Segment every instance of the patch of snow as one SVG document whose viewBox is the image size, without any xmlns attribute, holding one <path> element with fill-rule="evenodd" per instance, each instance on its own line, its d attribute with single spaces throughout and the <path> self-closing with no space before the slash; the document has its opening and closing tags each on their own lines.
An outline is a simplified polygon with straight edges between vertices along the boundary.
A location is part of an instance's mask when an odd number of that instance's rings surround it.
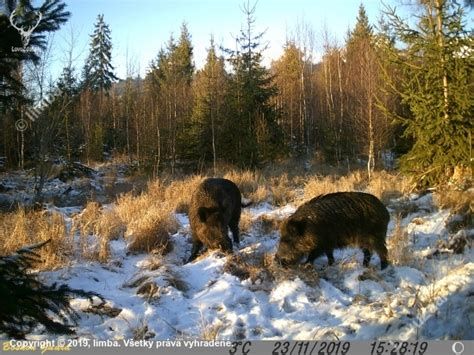
<svg viewBox="0 0 474 355">
<path fill-rule="evenodd" d="M 335 265 L 327 266 L 326 256 L 316 259 L 313 272 L 320 277 L 317 285 L 308 285 L 302 275 L 266 281 L 270 288 L 249 279 L 243 281 L 223 270 L 228 257 L 217 251 L 207 252 L 191 263 L 185 263 L 190 254 L 191 240 L 188 215 L 175 214 L 179 225 L 178 233 L 170 236 L 174 250 L 164 257 L 141 254 L 133 255 L 127 253 L 125 239 L 110 240 L 111 260 L 107 265 L 79 259 L 64 269 L 41 273 L 41 278 L 49 282 L 64 283 L 74 288 L 97 292 L 103 296 L 107 305 L 122 310 L 114 317 L 86 312 L 90 305 L 88 300 L 77 298 L 70 303 L 81 315 L 76 331 L 78 337 L 102 339 L 119 339 L 133 337 L 134 330 L 147 326 L 153 339 L 201 338 L 206 331 L 218 328 L 217 339 L 291 339 L 295 340 L 320 339 L 360 340 L 381 339 L 473 339 L 472 297 L 474 290 L 474 256 L 472 248 L 467 246 L 463 254 L 431 256 L 439 240 L 448 237 L 446 222 L 451 214 L 448 210 L 434 211 L 431 193 L 418 198 L 413 195 L 412 199 L 422 210 L 405 218 L 403 224 L 409 236 L 409 250 L 413 255 L 413 261 L 405 265 L 392 265 L 381 271 L 379 257 L 375 254 L 368 269 L 362 266 L 363 253 L 357 247 L 335 250 Z M 279 234 L 276 230 L 266 234 L 252 230 L 242 237 L 241 245 L 233 251 L 249 258 L 256 252 L 276 252 Z M 278 208 L 266 203 L 246 208 L 255 220 L 264 215 L 276 219 L 284 219 L 296 210 L 296 206 L 289 205 Z M 80 212 L 80 207 L 50 207 L 49 210 L 58 212 L 69 218 Z M 149 297 L 136 291 L 147 281 L 156 285 L 156 294 Z M 53 338 L 57 336 L 39 332 L 27 338 Z M 395 226 L 393 217 L 389 227 L 389 235 Z M 414 217 L 422 219 L 422 223 L 414 221 Z"/>
</svg>

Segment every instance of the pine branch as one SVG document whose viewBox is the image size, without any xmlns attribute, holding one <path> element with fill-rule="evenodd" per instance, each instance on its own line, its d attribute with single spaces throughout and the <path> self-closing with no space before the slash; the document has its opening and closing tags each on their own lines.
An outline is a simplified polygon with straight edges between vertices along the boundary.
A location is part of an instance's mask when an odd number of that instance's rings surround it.
<svg viewBox="0 0 474 355">
<path fill-rule="evenodd" d="M 41 282 L 36 275 L 28 271 L 33 264 L 40 261 L 40 257 L 34 250 L 44 246 L 48 241 L 21 248 L 11 255 L 0 257 L 0 314 L 0 333 L 6 333 L 8 337 L 22 339 L 37 326 L 41 325 L 48 331 L 53 333 L 70 334 L 74 333 L 73 327 L 79 317 L 77 313 L 70 305 L 69 300 L 74 297 L 85 297 L 91 301 L 94 296 L 103 301 L 102 297 L 97 293 L 69 288 L 66 284 L 59 286 L 55 283 L 50 286 Z"/>
</svg>

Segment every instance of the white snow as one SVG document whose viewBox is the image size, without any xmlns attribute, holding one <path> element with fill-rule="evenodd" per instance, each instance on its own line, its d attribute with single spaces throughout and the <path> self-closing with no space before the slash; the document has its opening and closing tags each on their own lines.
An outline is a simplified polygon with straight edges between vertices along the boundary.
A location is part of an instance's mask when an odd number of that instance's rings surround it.
<svg viewBox="0 0 474 355">
<path fill-rule="evenodd" d="M 216 329 L 218 339 L 334 339 L 357 340 L 380 339 L 470 339 L 474 338 L 472 309 L 474 264 L 472 248 L 468 245 L 462 255 L 448 254 L 427 258 L 436 248 L 436 243 L 450 235 L 444 226 L 451 213 L 447 210 L 435 211 L 430 193 L 420 198 L 410 197 L 422 210 L 404 218 L 402 223 L 409 234 L 410 248 L 414 261 L 408 265 L 392 265 L 381 272 L 378 256 L 373 257 L 369 268 L 362 267 L 362 254 L 360 250 L 351 248 L 335 251 L 335 264 L 328 267 L 326 257 L 318 258 L 313 265 L 315 274 L 319 276 L 318 285 L 308 285 L 301 276 L 272 281 L 270 290 L 248 279 L 243 280 L 222 271 L 227 257 L 218 251 L 208 252 L 192 263 L 184 264 L 190 254 L 191 244 L 189 221 L 185 214 L 175 214 L 180 226 L 179 231 L 171 237 L 174 247 L 173 251 L 160 260 L 158 256 L 126 254 L 126 242 L 122 239 L 111 241 L 111 260 L 106 265 L 88 261 L 76 261 L 69 267 L 59 270 L 41 273 L 41 277 L 48 282 L 65 283 L 71 287 L 99 293 L 103 296 L 108 307 L 122 309 L 116 317 L 85 312 L 91 305 L 87 299 L 74 299 L 71 303 L 81 316 L 75 331 L 80 338 L 113 339 L 132 338 L 135 330 L 147 327 L 151 339 L 203 338 L 207 332 Z M 235 248 L 234 253 L 275 252 L 280 234 L 274 231 L 267 235 L 258 235 L 252 230 L 242 238 L 240 250 Z M 264 215 L 282 220 L 295 211 L 296 206 L 289 205 L 277 208 L 266 203 L 247 208 L 254 220 Z M 156 285 L 156 292 L 149 297 L 137 294 L 137 290 L 147 282 Z M 78 212 L 77 208 L 51 208 L 67 216 Z M 30 334 L 35 339 L 54 338 L 55 334 Z M 388 235 L 392 233 L 395 224 L 392 219 Z"/>
</svg>

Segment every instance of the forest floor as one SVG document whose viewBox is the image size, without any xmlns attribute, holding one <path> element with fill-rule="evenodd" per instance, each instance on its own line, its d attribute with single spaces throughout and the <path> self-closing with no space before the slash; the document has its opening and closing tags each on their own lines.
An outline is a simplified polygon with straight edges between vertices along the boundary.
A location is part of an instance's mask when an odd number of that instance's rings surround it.
<svg viewBox="0 0 474 355">
<path fill-rule="evenodd" d="M 63 245 L 54 254 L 64 254 L 60 260 L 38 271 L 39 278 L 47 283 L 66 284 L 73 288 L 100 293 L 106 302 L 77 298 L 70 301 L 80 317 L 75 327 L 76 337 L 103 339 L 258 339 L 327 340 L 416 339 L 474 339 L 474 280 L 472 206 L 473 188 L 458 193 L 467 201 L 467 211 L 455 204 L 440 204 L 436 193 L 412 194 L 384 194 L 394 186 L 379 192 L 391 214 L 387 239 L 391 266 L 381 271 L 378 256 L 374 255 L 368 269 L 362 266 L 362 252 L 352 247 L 335 251 L 335 264 L 328 267 L 326 257 L 317 258 L 313 265 L 284 269 L 271 262 L 279 241 L 278 223 L 295 211 L 298 205 L 312 195 L 337 190 L 361 190 L 373 192 L 374 188 L 359 177 L 287 179 L 267 180 L 253 174 L 253 182 L 235 173 L 228 177 L 236 180 L 246 197 L 255 202 L 242 213 L 240 246 L 230 256 L 217 251 L 206 252 L 191 263 L 185 263 L 191 251 L 191 236 L 185 201 L 200 177 L 189 178 L 185 184 L 150 183 L 139 195 L 124 175 L 114 179 L 114 183 L 123 184 L 131 192 L 112 201 L 103 197 L 100 203 L 90 202 L 84 207 L 72 199 L 62 198 L 62 203 L 49 202 L 36 218 L 46 219 L 56 216 L 61 222 L 50 221 L 46 229 L 52 230 L 58 223 Z M 9 174 L 2 177 L 3 194 L 17 200 L 30 198 L 28 177 Z M 159 246 L 150 252 L 143 252 L 131 247 L 139 234 L 154 238 L 161 233 L 163 224 L 171 251 L 166 253 Z M 78 196 L 82 193 L 78 187 L 87 183 L 82 179 L 66 183 L 53 179 L 46 183 L 46 194 Z M 18 212 L 12 212 L 0 218 L 0 250 L 7 251 L 7 236 L 19 222 Z M 88 185 L 98 192 L 107 190 L 105 173 L 86 180 Z M 29 337 L 33 339 L 57 338 L 38 327 Z M 152 216 L 164 211 L 172 216 Z M 168 209 L 163 207 L 171 199 L 173 203 Z M 26 225 L 24 235 L 33 227 Z M 22 242 L 36 241 L 25 237 Z"/>
</svg>

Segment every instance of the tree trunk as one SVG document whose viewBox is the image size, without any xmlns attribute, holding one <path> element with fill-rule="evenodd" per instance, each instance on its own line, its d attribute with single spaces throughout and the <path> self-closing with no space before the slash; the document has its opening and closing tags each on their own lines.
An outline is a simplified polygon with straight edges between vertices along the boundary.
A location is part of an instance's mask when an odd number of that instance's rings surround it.
<svg viewBox="0 0 474 355">
<path fill-rule="evenodd" d="M 449 99 L 448 78 L 446 66 L 446 62 L 444 46 L 445 46 L 444 40 L 443 25 L 443 5 L 445 1 L 439 0 L 435 0 L 435 4 L 436 16 L 437 24 L 436 29 L 438 40 L 438 44 L 440 48 L 441 63 L 442 67 L 443 75 L 442 81 L 443 83 L 444 109 L 444 117 L 447 122 L 449 119 Z"/>
<path fill-rule="evenodd" d="M 341 59 L 341 54 L 342 53 L 338 52 L 337 61 L 338 78 L 339 94 L 339 103 L 340 105 L 339 116 L 338 135 L 340 137 L 342 137 L 343 120 L 344 114 L 344 100 L 343 95 L 342 80 Z M 339 144 L 338 150 L 339 149 L 338 155 L 342 158 L 342 148 Z"/>
<path fill-rule="evenodd" d="M 374 140 L 374 131 L 372 119 L 372 109 L 369 109 L 369 119 L 368 132 L 369 140 L 368 161 L 367 165 L 368 173 L 368 178 L 370 182 L 372 175 L 375 165 Z"/>
</svg>

